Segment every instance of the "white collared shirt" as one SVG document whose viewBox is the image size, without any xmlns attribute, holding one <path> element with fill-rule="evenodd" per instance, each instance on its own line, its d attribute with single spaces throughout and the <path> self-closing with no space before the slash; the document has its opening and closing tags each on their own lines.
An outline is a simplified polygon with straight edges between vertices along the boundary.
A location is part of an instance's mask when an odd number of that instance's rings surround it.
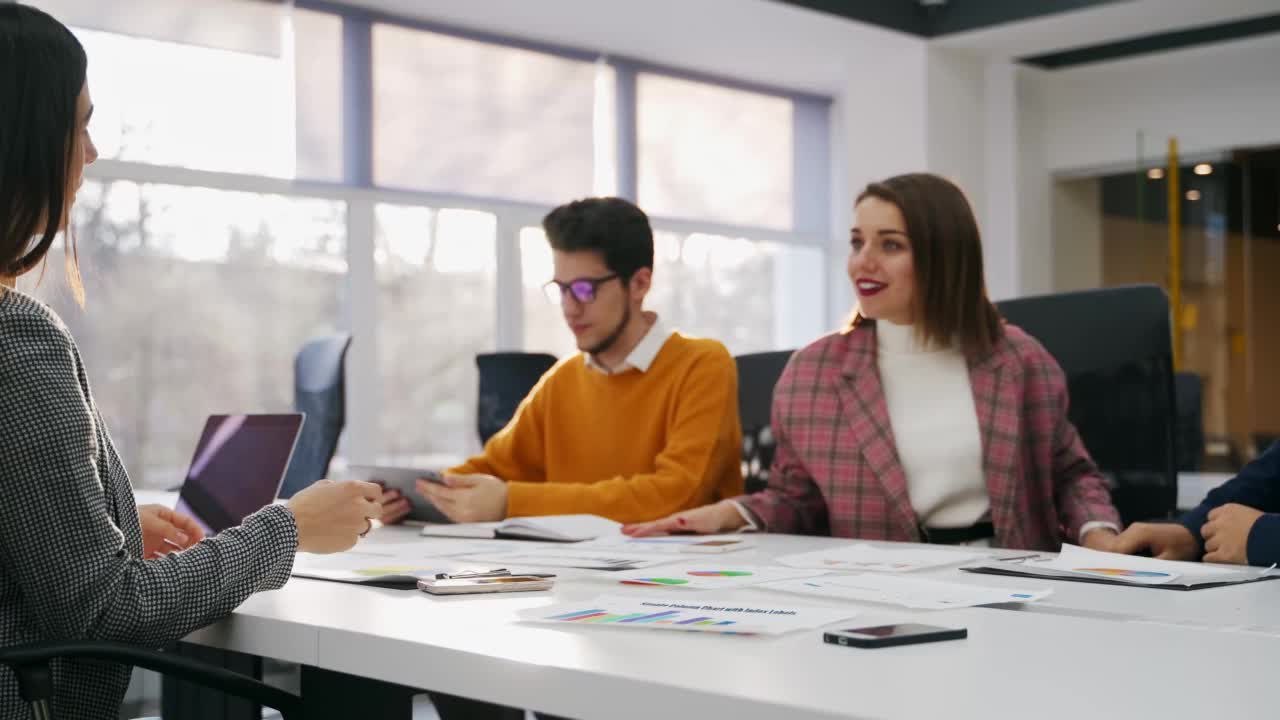
<svg viewBox="0 0 1280 720">
<path fill-rule="evenodd" d="M 598 362 L 594 356 L 588 353 L 584 353 L 585 362 L 587 366 L 606 375 L 615 375 L 634 369 L 642 373 L 647 371 L 651 366 L 659 352 L 674 332 L 663 323 L 660 317 L 654 314 L 654 320 L 647 332 L 617 368 L 611 369 L 607 368 Z"/>
</svg>

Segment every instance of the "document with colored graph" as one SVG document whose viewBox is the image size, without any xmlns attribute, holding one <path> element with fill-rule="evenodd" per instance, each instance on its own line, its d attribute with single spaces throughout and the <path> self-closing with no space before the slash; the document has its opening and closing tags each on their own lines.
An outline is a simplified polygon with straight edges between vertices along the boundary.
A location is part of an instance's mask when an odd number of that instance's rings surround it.
<svg viewBox="0 0 1280 720">
<path fill-rule="evenodd" d="M 776 635 L 798 630 L 813 629 L 849 619 L 857 614 L 856 610 L 845 608 L 814 607 L 783 605 L 762 605 L 706 596 L 700 597 L 680 594 L 669 600 L 615 595 L 606 595 L 587 602 L 563 603 L 520 611 L 518 617 L 527 622 L 575 627 L 702 632 L 738 635 Z"/>
<path fill-rule="evenodd" d="M 971 572 L 1018 576 L 1030 576 L 1053 579 L 1167 589 L 1193 590 L 1274 579 L 1280 576 L 1271 569 L 1225 567 L 1199 563 L 1169 561 L 1096 551 L 1064 543 L 1060 554 L 1025 557 L 1008 561 L 990 560 L 960 569 Z"/>
<path fill-rule="evenodd" d="M 676 588 L 684 590 L 712 590 L 742 587 L 798 578 L 808 578 L 825 574 L 819 570 L 805 570 L 737 564 L 711 561 L 707 562 L 689 562 L 665 565 L 659 568 L 628 571 L 618 573 L 610 577 L 625 585 Z"/>
</svg>

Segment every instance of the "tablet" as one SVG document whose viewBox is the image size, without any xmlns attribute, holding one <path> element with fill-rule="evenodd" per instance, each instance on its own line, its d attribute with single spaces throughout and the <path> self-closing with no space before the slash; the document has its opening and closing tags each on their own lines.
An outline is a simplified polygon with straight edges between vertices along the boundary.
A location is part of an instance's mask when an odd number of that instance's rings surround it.
<svg viewBox="0 0 1280 720">
<path fill-rule="evenodd" d="M 349 468 L 349 479 L 360 480 L 378 483 L 388 490 L 392 489 L 400 491 L 401 495 L 410 501 L 411 509 L 405 520 L 414 522 L 447 523 L 453 522 L 416 491 L 417 480 L 424 479 L 434 482 L 442 482 L 442 476 L 439 471 L 410 468 L 382 466 L 366 466 L 354 465 Z"/>
</svg>

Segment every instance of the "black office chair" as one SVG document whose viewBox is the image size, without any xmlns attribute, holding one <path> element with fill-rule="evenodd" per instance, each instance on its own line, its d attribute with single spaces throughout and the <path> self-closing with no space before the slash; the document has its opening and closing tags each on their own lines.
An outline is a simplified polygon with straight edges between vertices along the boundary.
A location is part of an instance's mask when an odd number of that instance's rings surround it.
<svg viewBox="0 0 1280 720">
<path fill-rule="evenodd" d="M 479 377 L 479 391 L 477 411 L 477 430 L 482 445 L 505 426 L 513 416 L 520 403 L 528 394 L 542 376 L 556 364 L 557 357 L 543 353 L 500 352 L 476 355 L 476 361 Z"/>
<path fill-rule="evenodd" d="M 131 665 L 144 668 L 220 691 L 277 710 L 284 720 L 299 720 L 302 716 L 302 701 L 298 696 L 229 670 L 211 666 L 183 657 L 120 643 L 86 642 L 53 642 L 0 648 L 0 666 L 10 667 L 18 678 L 20 696 L 30 707 L 34 720 L 54 720 L 51 705 L 54 689 L 51 661 L 60 658 L 72 658 Z"/>
<path fill-rule="evenodd" d="M 346 333 L 315 338 L 307 342 L 294 358 L 294 383 L 295 411 L 305 413 L 305 419 L 279 497 L 288 498 L 326 476 L 345 423 L 345 359 L 352 337 Z"/>
<path fill-rule="evenodd" d="M 1184 472 L 1202 472 L 1206 450 L 1206 442 L 1203 424 L 1203 381 L 1199 374 L 1188 372 L 1177 372 L 1174 376 L 1176 412 L 1177 454 L 1176 465 L 1178 470 Z"/>
<path fill-rule="evenodd" d="M 738 400 L 743 439 L 742 456 L 742 468 L 746 492 L 756 492 L 767 486 L 775 449 L 771 428 L 771 415 L 773 392 L 779 378 L 794 351 L 776 351 L 735 356 L 738 374 Z"/>
<path fill-rule="evenodd" d="M 1177 430 L 1169 304 L 1163 290 L 1153 284 L 1095 290 L 1016 299 L 997 303 L 1001 314 L 1039 340 L 1060 365 L 1067 377 L 1071 419 L 1100 469 L 1112 478 L 1113 500 L 1125 522 L 1170 518 L 1175 513 L 1177 496 Z"/>
</svg>

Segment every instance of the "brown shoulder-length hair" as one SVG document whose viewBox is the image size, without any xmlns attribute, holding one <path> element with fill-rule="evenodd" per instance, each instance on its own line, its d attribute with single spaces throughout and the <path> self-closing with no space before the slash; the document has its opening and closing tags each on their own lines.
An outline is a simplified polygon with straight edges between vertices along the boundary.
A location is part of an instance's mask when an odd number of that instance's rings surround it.
<svg viewBox="0 0 1280 720">
<path fill-rule="evenodd" d="M 939 176 L 926 173 L 910 173 L 869 184 L 857 197 L 854 206 L 871 196 L 893 204 L 902 212 L 911 245 L 916 289 L 916 331 L 925 343 L 949 348 L 956 342 L 970 359 L 988 356 L 1003 335 L 1003 320 L 987 296 L 980 232 L 972 210 L 963 192 L 953 183 Z M 862 319 L 856 309 L 851 324 L 856 327 Z"/>
<path fill-rule="evenodd" d="M 44 12 L 24 5 L 0 3 L 0 277 L 17 277 L 42 264 L 60 230 L 66 226 L 73 195 L 69 182 L 72 153 L 82 152 L 78 132 L 77 100 L 86 79 L 87 61 L 82 45 L 66 27 Z M 74 242 L 68 232 L 67 273 L 77 300 L 83 305 L 83 292 L 80 286 Z"/>
</svg>

